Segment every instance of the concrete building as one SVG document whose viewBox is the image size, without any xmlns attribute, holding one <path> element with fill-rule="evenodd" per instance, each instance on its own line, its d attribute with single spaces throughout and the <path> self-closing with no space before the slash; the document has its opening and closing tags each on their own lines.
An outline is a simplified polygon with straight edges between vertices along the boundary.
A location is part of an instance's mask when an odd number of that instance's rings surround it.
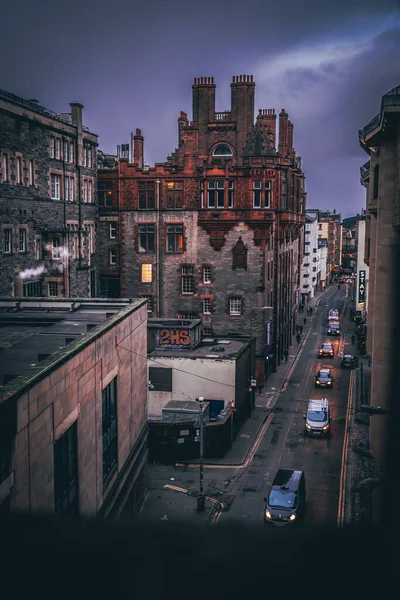
<svg viewBox="0 0 400 600">
<path fill-rule="evenodd" d="M 333 280 L 335 272 L 340 269 L 342 262 L 342 218 L 341 213 L 336 213 L 336 211 L 322 211 L 318 209 L 308 209 L 308 214 L 318 214 L 318 237 L 327 240 L 327 263 L 328 277 L 329 281 Z"/>
<path fill-rule="evenodd" d="M 145 489 L 145 477 L 147 425 L 147 309 L 143 300 L 112 301 L 63 299 L 0 298 L 0 344 L 2 348 L 0 370 L 0 509 L 4 512 L 22 511 L 107 517 L 132 516 L 140 506 Z"/>
<path fill-rule="evenodd" d="M 320 287 L 320 255 L 318 252 L 318 217 L 310 214 L 306 211 L 304 231 L 304 255 L 301 268 L 301 295 L 303 304 L 315 296 Z"/>
<path fill-rule="evenodd" d="M 328 258 L 327 251 L 327 240 L 324 238 L 318 238 L 318 250 L 320 270 L 320 289 L 325 289 L 329 282 Z"/>
<path fill-rule="evenodd" d="M 369 162 L 361 168 L 361 178 L 367 189 L 365 248 L 364 262 L 369 266 L 367 349 L 371 356 L 371 404 L 387 409 L 391 392 L 391 386 L 393 379 L 393 367 L 392 358 L 396 352 L 398 344 L 393 334 L 398 322 L 398 301 L 395 284 L 398 280 L 398 263 L 397 256 L 400 240 L 400 86 L 393 89 L 382 97 L 380 111 L 359 133 L 360 144 L 370 157 Z M 389 420 L 394 418 L 389 414 L 371 418 L 370 429 L 370 442 L 372 452 L 379 458 L 384 459 L 389 428 Z"/>
<path fill-rule="evenodd" d="M 213 78 L 196 78 L 193 87 L 193 120 L 189 121 L 186 113 L 182 111 L 178 119 L 178 148 L 163 162 L 149 168 L 144 161 L 144 140 L 140 128 L 131 139 L 131 162 L 126 158 L 119 158 L 118 169 L 105 169 L 99 172 L 100 235 L 106 242 L 99 252 L 102 296 L 141 296 L 147 298 L 149 314 L 159 317 L 202 318 L 205 335 L 228 336 L 239 332 L 257 337 L 257 381 L 262 384 L 280 362 L 294 332 L 299 295 L 299 275 L 303 249 L 302 235 L 306 197 L 300 159 L 293 147 L 293 125 L 284 109 L 277 118 L 274 109 L 260 109 L 254 124 L 255 85 L 252 76 L 234 76 L 231 86 L 231 109 L 223 112 L 215 112 L 215 86 Z"/>
<path fill-rule="evenodd" d="M 83 124 L 81 104 L 71 103 L 71 114 L 57 114 L 39 105 L 36 100 L 25 100 L 0 89 L 0 295 L 28 297 L 94 297 L 98 295 L 96 258 L 97 188 L 97 135 L 90 132 Z"/>
</svg>

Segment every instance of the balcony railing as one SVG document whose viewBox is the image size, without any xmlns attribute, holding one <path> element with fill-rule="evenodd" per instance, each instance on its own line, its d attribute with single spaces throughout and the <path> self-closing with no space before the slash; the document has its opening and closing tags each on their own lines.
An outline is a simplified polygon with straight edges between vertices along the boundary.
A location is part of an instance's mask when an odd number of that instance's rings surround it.
<svg viewBox="0 0 400 600">
<path fill-rule="evenodd" d="M 223 111 L 221 112 L 215 112 L 215 121 L 226 120 L 231 120 L 232 113 L 229 111 Z"/>
<path fill-rule="evenodd" d="M 372 132 L 375 128 L 379 126 L 383 118 L 384 111 L 384 107 L 393 106 L 400 106 L 400 86 L 394 88 L 382 97 L 381 105 L 379 114 L 376 115 L 363 129 L 359 130 L 359 136 L 360 140 L 364 140 L 367 135 Z"/>
</svg>

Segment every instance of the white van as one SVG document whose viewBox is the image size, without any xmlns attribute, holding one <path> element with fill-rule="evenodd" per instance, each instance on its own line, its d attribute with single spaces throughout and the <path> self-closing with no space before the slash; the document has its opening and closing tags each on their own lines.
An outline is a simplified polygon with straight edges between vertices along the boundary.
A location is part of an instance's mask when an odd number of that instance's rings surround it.
<svg viewBox="0 0 400 600">
<path fill-rule="evenodd" d="M 312 436 L 330 436 L 330 424 L 331 420 L 329 404 L 328 400 L 326 399 L 311 399 L 309 400 L 307 413 L 303 417 L 305 421 L 305 434 Z"/>
</svg>

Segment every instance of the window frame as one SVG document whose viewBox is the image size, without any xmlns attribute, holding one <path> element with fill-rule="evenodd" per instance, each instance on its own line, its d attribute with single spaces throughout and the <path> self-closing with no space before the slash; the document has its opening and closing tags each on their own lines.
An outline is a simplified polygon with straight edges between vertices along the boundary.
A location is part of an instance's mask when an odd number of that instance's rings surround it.
<svg viewBox="0 0 400 600">
<path fill-rule="evenodd" d="M 61 178 L 60 174 L 56 173 L 50 173 L 50 196 L 52 200 L 60 200 L 61 198 Z M 54 187 L 53 184 L 53 180 L 54 182 Z M 58 192 L 58 197 L 57 194 L 57 190 Z M 54 188 L 54 193 L 53 191 Z"/>
<path fill-rule="evenodd" d="M 229 299 L 229 315 L 232 316 L 242 316 L 243 312 L 243 301 L 242 297 L 238 296 L 231 296 Z M 239 302 L 239 309 L 234 309 L 233 307 L 234 303 L 236 303 Z"/>
<path fill-rule="evenodd" d="M 210 265 L 204 265 L 202 268 L 202 283 L 206 285 L 208 285 L 212 284 L 212 266 Z M 206 270 L 209 270 L 209 276 L 207 279 L 206 276 Z"/>
<path fill-rule="evenodd" d="M 203 298 L 202 301 L 202 310 L 203 314 L 208 315 L 210 315 L 212 312 L 212 302 L 211 298 Z M 207 303 L 208 310 L 206 310 L 206 305 Z"/>
<path fill-rule="evenodd" d="M 265 208 L 269 209 L 271 208 L 272 200 L 272 180 L 265 180 Z"/>
<path fill-rule="evenodd" d="M 138 252 L 144 254 L 154 254 L 155 250 L 155 223 L 140 223 L 138 227 Z"/>
<path fill-rule="evenodd" d="M 20 156 L 16 156 L 16 183 L 18 184 L 22 184 L 22 159 Z"/>
<path fill-rule="evenodd" d="M 138 181 L 138 210 L 155 210 L 155 180 L 149 181 Z"/>
<path fill-rule="evenodd" d="M 147 301 L 147 312 L 148 314 L 152 314 L 154 311 L 154 296 L 151 294 L 143 294 L 139 296 L 141 297 L 139 298 L 146 299 Z"/>
<path fill-rule="evenodd" d="M 232 148 L 226 143 L 222 142 L 217 144 L 212 153 L 212 156 L 216 158 L 232 158 L 233 156 L 233 152 Z M 226 147 L 229 151 L 229 153 L 217 153 L 218 148 L 222 148 L 220 147 Z"/>
<path fill-rule="evenodd" d="M 58 281 L 48 281 L 48 297 L 59 297 L 59 291 L 58 287 L 59 283 Z M 54 292 L 55 290 L 55 293 L 51 293 Z"/>
<path fill-rule="evenodd" d="M 281 184 L 281 208 L 286 210 L 288 208 L 288 204 L 287 183 L 287 170 L 283 170 L 282 172 L 281 179 L 282 179 Z"/>
<path fill-rule="evenodd" d="M 252 185 L 253 209 L 261 209 L 262 207 L 262 180 L 253 180 Z M 257 206 L 257 202 L 259 203 Z"/>
<path fill-rule="evenodd" d="M 110 383 L 102 390 L 102 476 L 103 490 L 106 488 L 118 468 L 118 394 L 117 377 L 114 377 Z"/>
<path fill-rule="evenodd" d="M 79 479 L 77 422 L 76 420 L 54 444 L 54 510 L 56 514 L 60 514 L 78 516 L 79 512 Z M 65 511 L 65 498 L 69 500 Z M 73 498 L 72 503 L 70 500 L 71 492 L 73 492 Z"/>
<path fill-rule="evenodd" d="M 18 239 L 18 249 L 19 253 L 26 253 L 27 251 L 27 232 L 25 228 L 19 228 Z"/>
<path fill-rule="evenodd" d="M 184 236 L 184 229 L 183 224 L 167 223 L 166 226 L 166 253 L 171 254 L 182 254 L 184 251 L 183 245 L 184 241 L 183 234 Z M 170 240 L 173 240 L 173 245 L 170 244 Z"/>
<path fill-rule="evenodd" d="M 229 180 L 228 183 L 228 209 L 232 209 L 234 206 L 234 180 Z"/>
<path fill-rule="evenodd" d="M 141 263 L 140 274 L 141 279 L 141 283 L 146 284 L 152 284 L 153 282 L 153 264 L 151 263 Z"/>
<path fill-rule="evenodd" d="M 13 232 L 12 228 L 8 227 L 7 227 L 3 229 L 3 253 L 7 255 L 11 255 L 12 254 Z M 6 250 L 6 246 L 8 242 L 9 248 L 9 250 Z M 8 236 L 8 241 L 7 239 Z"/>
<path fill-rule="evenodd" d="M 9 157 L 8 153 L 3 152 L 2 157 L 2 182 L 4 183 L 9 182 Z"/>
<path fill-rule="evenodd" d="M 31 159 L 29 159 L 28 166 L 28 170 L 29 186 L 34 186 L 34 161 Z"/>
</svg>

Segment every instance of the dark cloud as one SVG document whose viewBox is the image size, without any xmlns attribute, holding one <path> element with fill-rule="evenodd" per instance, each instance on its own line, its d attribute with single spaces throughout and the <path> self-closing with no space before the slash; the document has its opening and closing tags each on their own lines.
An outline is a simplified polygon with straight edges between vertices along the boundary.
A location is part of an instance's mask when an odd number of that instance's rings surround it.
<svg viewBox="0 0 400 600">
<path fill-rule="evenodd" d="M 358 168 L 365 158 L 358 145 L 357 130 L 378 112 L 381 95 L 399 83 L 398 62 L 400 38 L 394 19 L 400 8 L 398 0 L 307 0 L 249 0 L 244 4 L 238 0 L 204 0 L 194 3 L 183 0 L 150 0 L 140 3 L 129 0 L 71 0 L 67 3 L 60 0 L 22 0 L 9 4 L 2 16 L 2 35 L 0 39 L 0 54 L 8 57 L 2 64 L 1 87 L 22 96 L 39 98 L 41 103 L 56 111 L 65 111 L 72 100 L 85 104 L 84 116 L 86 124 L 100 136 L 100 146 L 111 153 L 119 143 L 129 142 L 129 133 L 140 126 L 145 136 L 145 156 L 149 163 L 164 160 L 177 144 L 177 118 L 181 109 L 191 114 L 191 86 L 194 76 L 214 76 L 217 83 L 217 111 L 230 107 L 230 83 L 232 75 L 246 73 L 257 74 L 256 107 L 288 108 L 295 125 L 295 143 L 306 170 L 310 205 L 348 210 L 350 195 L 359 205 L 363 200 L 363 191 L 359 184 Z"/>
</svg>

